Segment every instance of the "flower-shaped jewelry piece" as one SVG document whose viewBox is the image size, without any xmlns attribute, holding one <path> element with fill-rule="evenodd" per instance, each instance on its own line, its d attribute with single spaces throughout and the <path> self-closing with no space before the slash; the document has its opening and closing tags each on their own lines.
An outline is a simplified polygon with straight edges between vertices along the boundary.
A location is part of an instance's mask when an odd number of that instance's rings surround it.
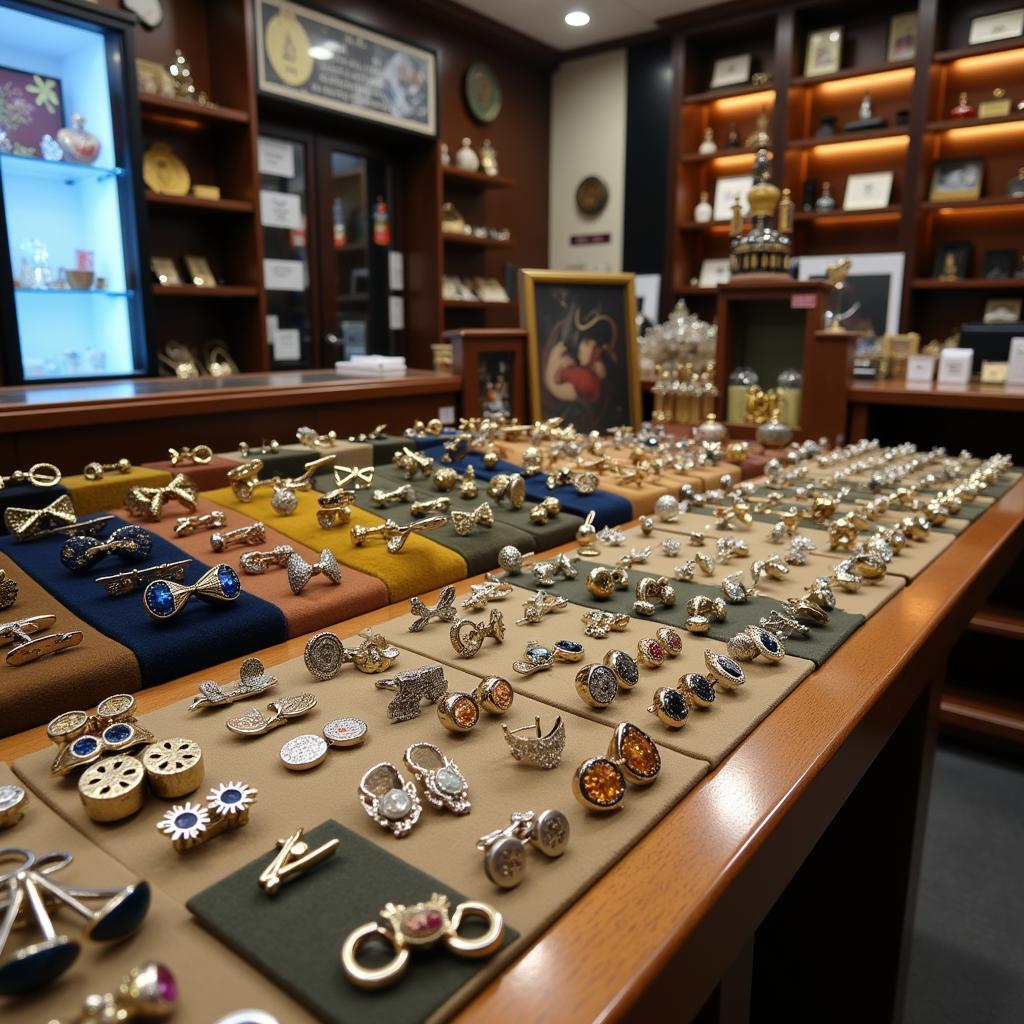
<svg viewBox="0 0 1024 1024">
<path fill-rule="evenodd" d="M 211 790 L 207 797 L 205 806 L 190 801 L 174 806 L 163 815 L 156 827 L 170 838 L 174 849 L 179 852 L 184 852 L 203 843 L 227 830 L 240 828 L 248 823 L 250 809 L 257 797 L 259 791 L 243 782 L 222 783 Z"/>
</svg>

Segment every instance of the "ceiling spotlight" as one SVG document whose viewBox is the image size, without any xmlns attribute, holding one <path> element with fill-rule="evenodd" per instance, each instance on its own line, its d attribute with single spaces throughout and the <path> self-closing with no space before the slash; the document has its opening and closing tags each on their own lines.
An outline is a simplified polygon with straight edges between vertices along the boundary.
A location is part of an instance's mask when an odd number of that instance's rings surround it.
<svg viewBox="0 0 1024 1024">
<path fill-rule="evenodd" d="M 567 25 L 571 27 L 583 27 L 590 23 L 590 15 L 586 12 L 582 10 L 572 10 L 565 15 L 564 20 Z"/>
</svg>

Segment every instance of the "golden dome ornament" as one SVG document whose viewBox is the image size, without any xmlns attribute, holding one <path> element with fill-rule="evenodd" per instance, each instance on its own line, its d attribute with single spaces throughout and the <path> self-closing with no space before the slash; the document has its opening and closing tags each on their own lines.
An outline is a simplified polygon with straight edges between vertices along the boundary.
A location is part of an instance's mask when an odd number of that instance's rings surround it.
<svg viewBox="0 0 1024 1024">
<path fill-rule="evenodd" d="M 732 274 L 767 274 L 777 278 L 788 278 L 792 263 L 792 238 L 794 206 L 788 189 L 781 190 L 769 180 L 770 173 L 767 148 L 758 148 L 754 166 L 754 183 L 747 195 L 752 224 L 748 232 L 744 233 L 744 219 L 739 198 L 735 200 L 732 210 L 730 253 L 730 269 Z"/>
</svg>

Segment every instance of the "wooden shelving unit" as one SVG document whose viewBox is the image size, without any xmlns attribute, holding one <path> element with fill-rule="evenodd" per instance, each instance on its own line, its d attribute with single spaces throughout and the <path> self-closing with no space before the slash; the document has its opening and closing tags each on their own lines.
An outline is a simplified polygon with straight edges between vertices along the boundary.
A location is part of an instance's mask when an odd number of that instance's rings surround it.
<svg viewBox="0 0 1024 1024">
<path fill-rule="evenodd" d="M 254 204 L 250 201 L 246 200 L 220 198 L 216 200 L 201 198 L 189 195 L 182 196 L 168 195 L 147 191 L 145 197 L 147 202 L 154 205 L 199 210 L 215 213 L 253 213 Z"/>
<path fill-rule="evenodd" d="M 482 248 L 509 248 L 513 243 L 509 240 L 498 240 L 487 238 L 481 238 L 470 235 L 459 235 L 451 233 L 442 233 L 443 244 Z"/>
<path fill-rule="evenodd" d="M 254 285 L 220 285 L 209 287 L 201 287 L 193 285 L 156 285 L 153 289 L 153 298 L 206 299 L 224 298 L 233 299 L 246 299 L 255 298 L 259 292 L 259 288 Z"/>
<path fill-rule="evenodd" d="M 228 122 L 247 125 L 250 121 L 250 111 L 213 104 L 203 104 L 144 93 L 140 93 L 140 104 L 143 120 L 168 119 L 179 122 Z"/>
<path fill-rule="evenodd" d="M 1024 278 L 998 279 L 975 278 L 946 281 L 934 278 L 914 278 L 911 283 L 912 290 L 945 290 L 949 289 L 957 291 L 1024 291 Z"/>
<path fill-rule="evenodd" d="M 511 178 L 499 175 L 489 175 L 483 172 L 473 172 L 449 165 L 443 165 L 443 177 L 446 186 L 457 187 L 473 190 L 482 190 L 494 188 L 513 188 L 516 182 Z"/>
</svg>

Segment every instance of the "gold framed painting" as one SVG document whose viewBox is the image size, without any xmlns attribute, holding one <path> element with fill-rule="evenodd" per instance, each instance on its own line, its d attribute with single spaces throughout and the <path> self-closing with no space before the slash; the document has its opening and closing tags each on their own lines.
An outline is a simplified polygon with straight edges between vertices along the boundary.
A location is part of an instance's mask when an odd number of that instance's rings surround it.
<svg viewBox="0 0 1024 1024">
<path fill-rule="evenodd" d="M 843 42 L 843 26 L 832 27 L 810 32 L 807 37 L 806 44 L 804 76 L 808 78 L 837 73 L 841 67 L 841 58 Z"/>
<path fill-rule="evenodd" d="M 525 269 L 520 271 L 520 320 L 527 333 L 528 393 L 531 419 L 540 420 L 559 417 L 582 432 L 626 425 L 639 427 L 642 414 L 636 327 L 635 275 L 628 273 L 600 273 Z"/>
</svg>

